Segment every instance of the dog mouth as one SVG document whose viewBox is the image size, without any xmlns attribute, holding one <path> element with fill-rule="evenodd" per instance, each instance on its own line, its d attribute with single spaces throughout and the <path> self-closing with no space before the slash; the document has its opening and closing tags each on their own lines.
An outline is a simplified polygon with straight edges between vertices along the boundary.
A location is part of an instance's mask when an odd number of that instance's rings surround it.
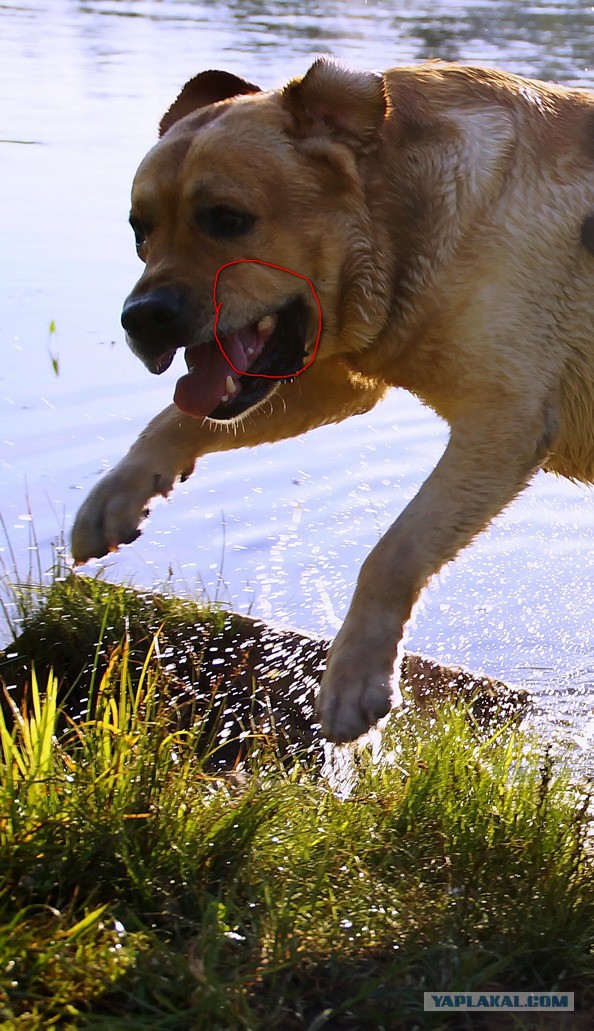
<svg viewBox="0 0 594 1031">
<path fill-rule="evenodd" d="M 303 369 L 307 361 L 307 334 L 308 312 L 304 299 L 296 296 L 278 310 L 229 333 L 185 349 L 185 359 L 188 371 L 177 383 L 173 401 L 182 412 L 197 417 L 207 417 L 217 420 L 226 420 L 242 414 L 269 395 L 278 383 L 295 378 Z M 160 373 L 170 366 L 175 351 L 166 353 L 155 365 L 153 371 Z"/>
</svg>

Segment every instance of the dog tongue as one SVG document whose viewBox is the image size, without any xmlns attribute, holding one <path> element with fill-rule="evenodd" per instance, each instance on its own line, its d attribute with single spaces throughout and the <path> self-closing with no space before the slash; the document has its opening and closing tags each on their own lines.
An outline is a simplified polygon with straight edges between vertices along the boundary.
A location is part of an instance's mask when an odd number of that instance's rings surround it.
<svg viewBox="0 0 594 1031">
<path fill-rule="evenodd" d="M 222 352 L 216 340 L 186 350 L 186 359 L 191 370 L 177 381 L 174 397 L 174 402 L 181 411 L 195 417 L 207 417 L 220 403 L 222 399 L 228 392 L 226 388 L 227 377 L 231 376 L 236 383 L 239 374 L 234 369 L 244 372 L 249 364 L 239 332 L 235 332 L 220 339 L 229 361 Z"/>
</svg>

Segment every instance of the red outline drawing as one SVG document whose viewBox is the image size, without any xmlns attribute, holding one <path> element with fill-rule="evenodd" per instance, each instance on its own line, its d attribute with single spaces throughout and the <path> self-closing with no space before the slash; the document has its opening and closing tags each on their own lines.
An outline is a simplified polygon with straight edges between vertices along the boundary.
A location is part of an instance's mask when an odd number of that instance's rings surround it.
<svg viewBox="0 0 594 1031">
<path fill-rule="evenodd" d="M 312 282 L 308 277 L 284 267 L 258 259 L 241 258 L 227 263 L 219 267 L 215 277 L 213 289 L 213 300 L 215 312 L 214 331 L 214 336 L 221 352 L 232 369 L 241 376 L 249 376 L 257 378 L 264 378 L 284 380 L 297 377 L 311 365 L 316 357 L 322 330 L 322 311 L 320 302 Z M 318 311 L 318 330 L 312 356 L 306 364 L 298 372 L 282 375 L 272 375 L 239 370 L 233 364 L 229 358 L 219 338 L 217 331 L 219 317 L 223 302 L 217 302 L 217 285 L 221 272 L 225 269 L 246 262 L 259 264 L 288 273 L 307 282 L 316 303 Z"/>
</svg>

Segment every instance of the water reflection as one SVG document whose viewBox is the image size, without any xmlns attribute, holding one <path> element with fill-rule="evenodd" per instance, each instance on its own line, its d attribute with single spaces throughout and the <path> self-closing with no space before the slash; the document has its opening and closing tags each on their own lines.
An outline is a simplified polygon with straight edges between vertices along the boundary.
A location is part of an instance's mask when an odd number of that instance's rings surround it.
<svg viewBox="0 0 594 1031">
<path fill-rule="evenodd" d="M 500 63 L 519 72 L 586 85 L 592 81 L 591 69 L 594 65 L 594 10 L 588 0 L 561 3 L 551 0 L 535 4 L 486 0 L 412 0 L 366 3 L 361 0 L 335 0 L 321 5 L 317 2 L 287 3 L 282 0 L 233 0 L 223 4 L 219 0 L 152 2 L 145 0 L 101 0 L 72 6 L 85 18 L 85 30 L 101 31 L 99 23 L 112 21 L 116 33 L 119 19 L 142 19 L 173 28 L 201 27 L 211 40 L 220 32 L 219 45 L 227 49 L 222 37 L 230 31 L 229 47 L 247 55 L 256 52 L 266 60 L 268 50 L 289 45 L 293 53 L 341 52 L 381 68 L 400 61 L 439 57 L 443 59 Z"/>
</svg>

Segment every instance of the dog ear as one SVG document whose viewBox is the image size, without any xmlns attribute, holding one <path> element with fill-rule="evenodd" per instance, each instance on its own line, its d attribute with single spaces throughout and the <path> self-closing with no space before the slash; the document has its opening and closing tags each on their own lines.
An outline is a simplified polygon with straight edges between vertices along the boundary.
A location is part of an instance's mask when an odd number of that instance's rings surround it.
<svg viewBox="0 0 594 1031">
<path fill-rule="evenodd" d="M 160 137 L 176 122 L 187 115 L 203 107 L 235 96 L 252 93 L 261 92 L 259 87 L 229 72 L 217 70 L 211 70 L 200 73 L 187 82 L 174 102 L 164 115 L 159 126 L 159 133 Z"/>
<path fill-rule="evenodd" d="M 291 81 L 282 92 L 283 101 L 293 116 L 297 133 L 301 136 L 322 135 L 339 137 L 353 145 L 369 143 L 377 133 L 387 113 L 387 100 L 384 81 L 381 75 L 368 72 L 349 70 L 334 61 L 323 58 L 316 61 L 303 78 Z"/>
</svg>

